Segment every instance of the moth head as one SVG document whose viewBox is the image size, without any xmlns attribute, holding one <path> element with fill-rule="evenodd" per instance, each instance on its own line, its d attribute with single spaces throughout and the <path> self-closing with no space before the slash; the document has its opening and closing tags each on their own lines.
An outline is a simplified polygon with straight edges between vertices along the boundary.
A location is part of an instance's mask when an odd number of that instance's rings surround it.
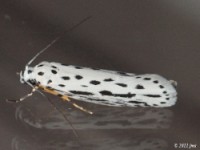
<svg viewBox="0 0 200 150">
<path fill-rule="evenodd" d="M 26 66 L 24 71 L 21 71 L 20 74 L 20 81 L 21 83 L 25 83 L 29 82 L 31 78 L 30 77 L 30 76 L 33 71 L 33 67 L 27 66 Z"/>
</svg>

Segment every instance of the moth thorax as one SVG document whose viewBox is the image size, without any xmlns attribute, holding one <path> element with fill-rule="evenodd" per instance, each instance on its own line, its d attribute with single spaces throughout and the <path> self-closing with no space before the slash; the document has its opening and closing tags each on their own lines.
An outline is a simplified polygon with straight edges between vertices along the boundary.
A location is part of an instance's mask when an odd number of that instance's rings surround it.
<svg viewBox="0 0 200 150">
<path fill-rule="evenodd" d="M 30 81 L 30 76 L 33 71 L 33 67 L 27 66 L 26 66 L 24 71 L 21 71 L 20 74 L 20 82 L 22 83 L 26 83 L 29 79 Z"/>
</svg>

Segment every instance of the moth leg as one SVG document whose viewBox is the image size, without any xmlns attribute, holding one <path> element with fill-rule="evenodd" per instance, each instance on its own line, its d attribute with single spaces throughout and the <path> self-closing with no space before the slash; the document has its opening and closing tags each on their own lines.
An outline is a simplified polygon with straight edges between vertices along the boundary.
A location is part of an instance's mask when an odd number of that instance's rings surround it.
<svg viewBox="0 0 200 150">
<path fill-rule="evenodd" d="M 94 113 L 86 109 L 71 101 L 68 96 L 62 95 L 57 95 L 59 96 L 65 101 L 70 102 L 72 105 L 80 110 L 81 110 L 90 114 L 92 114 Z"/>
<path fill-rule="evenodd" d="M 71 100 L 68 96 L 59 94 L 58 92 L 52 89 L 50 89 L 40 85 L 37 86 L 37 87 L 42 89 L 44 91 L 53 95 L 59 96 L 61 98 L 65 101 L 69 102 L 70 103 L 76 108 L 87 113 L 92 114 L 94 113 L 86 109 L 71 101 Z"/>
<path fill-rule="evenodd" d="M 11 102 L 16 102 L 14 103 L 20 102 L 24 100 L 33 95 L 34 92 L 37 91 L 38 87 L 34 87 L 33 89 L 32 87 L 32 91 L 19 99 L 20 100 L 11 100 L 7 99 L 6 101 Z"/>
</svg>

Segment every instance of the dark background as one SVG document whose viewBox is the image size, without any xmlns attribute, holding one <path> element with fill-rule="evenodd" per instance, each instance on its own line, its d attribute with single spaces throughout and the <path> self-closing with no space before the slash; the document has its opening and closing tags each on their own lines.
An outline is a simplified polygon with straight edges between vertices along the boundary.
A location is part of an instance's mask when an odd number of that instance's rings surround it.
<svg viewBox="0 0 200 150">
<path fill-rule="evenodd" d="M 199 93 L 200 59 L 200 1 L 190 0 L 191 1 L 181 0 L 148 1 L 138 0 L 100 0 L 41 0 L 6 0 L 0 0 L 0 7 L 0 90 L 0 116 L 1 120 L 0 129 L 0 149 L 4 150 L 49 149 L 91 149 L 106 150 L 111 148 L 116 150 L 129 149 L 144 150 L 145 146 L 154 150 L 159 149 L 165 150 L 174 149 L 174 144 L 196 144 L 198 148 L 192 149 L 199 149 L 200 145 L 200 123 L 199 119 L 200 109 Z M 98 115 L 91 116 L 73 108 L 66 111 L 70 120 L 79 134 L 79 138 L 75 137 L 69 124 L 63 121 L 61 114 L 57 113 L 55 118 L 45 119 L 52 115 L 51 110 L 55 111 L 45 98 L 37 93 L 26 101 L 16 104 L 9 104 L 5 102 L 5 98 L 17 99 L 30 91 L 30 87 L 20 84 L 19 77 L 15 74 L 24 68 L 25 64 L 39 51 L 59 35 L 79 22 L 88 16 L 92 16 L 89 20 L 67 34 L 38 58 L 34 64 L 44 60 L 76 65 L 92 67 L 136 73 L 156 73 L 178 82 L 178 99 L 177 103 L 174 107 L 167 109 L 163 109 L 115 108 L 90 104 L 80 104 L 91 110 Z M 153 119 L 151 113 L 154 112 L 163 116 L 159 122 L 159 115 Z M 56 102 L 60 99 L 47 95 Z M 52 124 L 57 124 L 52 127 L 48 127 Z M 64 125 L 61 128 L 59 122 Z M 63 104 L 57 104 L 62 107 Z M 60 118 L 58 122 L 58 115 Z M 186 146 L 185 149 L 190 148 Z"/>
</svg>

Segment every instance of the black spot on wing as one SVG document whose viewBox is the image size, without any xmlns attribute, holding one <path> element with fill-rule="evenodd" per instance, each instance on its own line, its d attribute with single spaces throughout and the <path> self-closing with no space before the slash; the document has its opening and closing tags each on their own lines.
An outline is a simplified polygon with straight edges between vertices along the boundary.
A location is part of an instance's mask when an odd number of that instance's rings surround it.
<svg viewBox="0 0 200 150">
<path fill-rule="evenodd" d="M 96 85 L 100 84 L 100 82 L 95 80 L 91 80 L 93 81 L 90 81 L 90 84 Z"/>
<path fill-rule="evenodd" d="M 58 68 L 56 66 L 52 65 L 51 67 L 55 69 Z"/>
<path fill-rule="evenodd" d="M 152 81 L 156 84 L 158 84 L 160 82 L 157 80 Z"/>
<path fill-rule="evenodd" d="M 108 78 L 106 79 L 103 80 L 107 82 L 115 81 L 111 78 Z"/>
<path fill-rule="evenodd" d="M 144 80 L 151 80 L 151 78 L 146 78 L 148 77 L 144 78 Z"/>
<path fill-rule="evenodd" d="M 68 91 L 74 94 L 83 95 L 94 95 L 94 94 L 90 92 L 82 91 L 70 90 L 72 91 Z"/>
<path fill-rule="evenodd" d="M 116 83 L 116 85 L 123 87 L 127 87 L 127 84 L 121 83 Z"/>
<path fill-rule="evenodd" d="M 39 77 L 40 76 L 43 76 L 44 74 L 44 72 L 38 72 Z"/>
<path fill-rule="evenodd" d="M 41 67 L 45 65 L 41 64 L 36 67 Z"/>
<path fill-rule="evenodd" d="M 101 95 L 112 96 L 112 92 L 104 90 L 105 91 L 101 91 L 99 92 Z"/>
<path fill-rule="evenodd" d="M 119 97 L 130 98 L 134 97 L 136 94 L 128 93 L 126 94 L 114 94 L 115 97 Z"/>
<path fill-rule="evenodd" d="M 115 94 L 110 91 L 104 90 L 102 91 L 99 92 L 99 93 L 104 96 L 110 96 L 119 97 L 130 98 L 135 96 L 136 94 L 129 93 L 125 94 Z"/>
<path fill-rule="evenodd" d="M 46 86 L 46 88 L 50 90 L 54 90 L 55 89 L 50 86 Z"/>
<path fill-rule="evenodd" d="M 84 69 L 82 67 L 78 66 L 73 66 L 77 69 Z"/>
<path fill-rule="evenodd" d="M 57 74 L 57 71 L 56 70 L 52 70 L 51 71 L 53 74 Z"/>
<path fill-rule="evenodd" d="M 139 104 L 143 103 L 144 102 L 134 101 L 127 101 L 130 103 Z"/>
<path fill-rule="evenodd" d="M 79 80 L 83 78 L 82 76 L 78 75 L 76 75 L 75 78 Z"/>
<path fill-rule="evenodd" d="M 100 99 L 96 99 L 94 100 L 104 102 L 108 101 L 109 100 Z"/>
<path fill-rule="evenodd" d="M 64 87 L 66 86 L 64 84 L 60 84 L 57 86 Z"/>
<path fill-rule="evenodd" d="M 119 71 L 120 72 L 116 72 L 119 74 L 123 76 L 130 76 L 128 73 Z"/>
<path fill-rule="evenodd" d="M 67 64 L 63 64 L 63 63 L 60 65 L 65 66 L 70 66 Z"/>
<path fill-rule="evenodd" d="M 83 87 L 89 87 L 86 85 L 80 85 Z"/>
<path fill-rule="evenodd" d="M 144 86 L 143 86 L 139 84 L 138 85 L 137 84 L 135 88 L 138 89 L 144 89 Z"/>
<path fill-rule="evenodd" d="M 70 77 L 66 76 L 65 76 L 60 77 L 64 80 L 70 80 Z"/>
<path fill-rule="evenodd" d="M 148 94 L 144 95 L 144 96 L 156 98 L 161 97 L 161 95 Z"/>
<path fill-rule="evenodd" d="M 140 79 L 142 77 L 138 76 L 137 75 L 136 79 Z"/>
<path fill-rule="evenodd" d="M 48 80 L 47 84 L 53 83 L 52 82 L 52 80 Z"/>
<path fill-rule="evenodd" d="M 164 87 L 163 85 L 159 85 L 159 86 L 162 90 Z"/>
<path fill-rule="evenodd" d="M 95 98 L 89 98 L 87 97 L 88 100 L 94 101 L 107 102 L 108 102 L 108 100 Z M 84 98 L 85 98 L 85 97 L 84 96 Z"/>
<path fill-rule="evenodd" d="M 137 101 L 128 101 L 129 103 L 136 104 L 139 106 L 150 106 L 145 102 Z M 142 104 L 143 105 L 141 105 L 141 104 Z"/>
</svg>

